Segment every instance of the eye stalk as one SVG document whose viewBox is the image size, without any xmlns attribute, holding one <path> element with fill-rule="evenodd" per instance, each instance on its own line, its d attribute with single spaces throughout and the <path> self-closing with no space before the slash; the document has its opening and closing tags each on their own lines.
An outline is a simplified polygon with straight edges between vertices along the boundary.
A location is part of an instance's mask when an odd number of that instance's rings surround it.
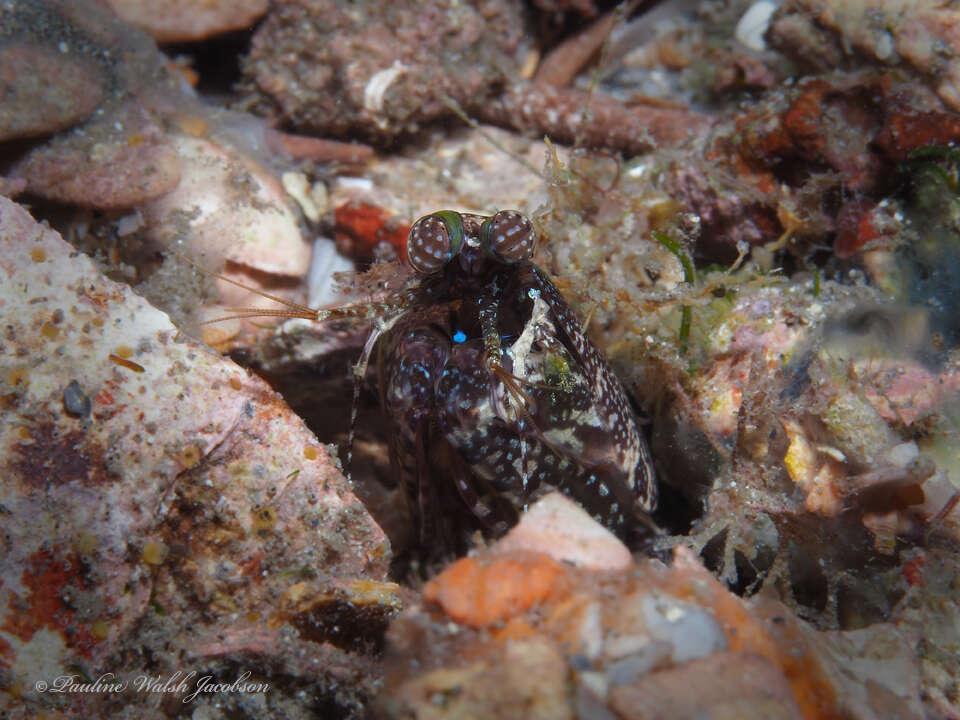
<svg viewBox="0 0 960 720">
<path fill-rule="evenodd" d="M 418 275 L 429 275 L 442 269 L 447 262 L 459 252 L 464 239 L 464 229 L 463 220 L 458 212 L 445 210 L 422 217 L 413 224 L 407 238 L 407 256 L 410 266 Z"/>
<path fill-rule="evenodd" d="M 515 263 L 530 258 L 533 254 L 535 238 L 534 228 L 530 220 L 517 211 L 511 210 L 502 210 L 485 220 L 481 227 L 481 241 L 484 247 L 497 259 L 506 263 Z"/>
</svg>

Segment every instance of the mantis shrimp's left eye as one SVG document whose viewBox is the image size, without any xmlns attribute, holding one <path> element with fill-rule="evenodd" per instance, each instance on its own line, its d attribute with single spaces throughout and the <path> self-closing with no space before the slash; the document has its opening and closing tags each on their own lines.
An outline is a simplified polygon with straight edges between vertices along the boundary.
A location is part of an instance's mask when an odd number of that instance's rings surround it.
<svg viewBox="0 0 960 720">
<path fill-rule="evenodd" d="M 486 248 L 498 259 L 504 262 L 513 263 L 528 259 L 532 256 L 534 248 L 535 234 L 532 223 L 524 216 L 517 211 L 505 210 L 496 213 L 485 221 L 481 229 L 481 236 Z"/>
<path fill-rule="evenodd" d="M 418 275 L 429 275 L 443 268 L 446 263 L 459 252 L 464 237 L 463 220 L 458 213 L 451 211 L 441 211 L 418 219 L 412 226 L 407 239 L 407 255 L 410 266 Z"/>
</svg>

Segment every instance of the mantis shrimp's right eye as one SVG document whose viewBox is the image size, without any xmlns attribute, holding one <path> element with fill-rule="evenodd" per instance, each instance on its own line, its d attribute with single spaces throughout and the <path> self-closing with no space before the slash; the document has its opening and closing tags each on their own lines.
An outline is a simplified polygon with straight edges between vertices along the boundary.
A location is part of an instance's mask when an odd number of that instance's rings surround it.
<svg viewBox="0 0 960 720">
<path fill-rule="evenodd" d="M 442 211 L 421 218 L 414 223 L 409 233 L 407 241 L 407 256 L 410 266 L 418 275 L 428 275 L 436 272 L 443 268 L 449 260 L 459 252 L 464 234 L 462 217 L 457 213 L 452 211 Z"/>
<path fill-rule="evenodd" d="M 533 225 L 528 219 L 517 211 L 509 210 L 503 210 L 496 213 L 483 223 L 481 231 L 486 248 L 498 259 L 507 263 L 516 263 L 528 259 L 532 256 L 536 237 Z"/>
</svg>

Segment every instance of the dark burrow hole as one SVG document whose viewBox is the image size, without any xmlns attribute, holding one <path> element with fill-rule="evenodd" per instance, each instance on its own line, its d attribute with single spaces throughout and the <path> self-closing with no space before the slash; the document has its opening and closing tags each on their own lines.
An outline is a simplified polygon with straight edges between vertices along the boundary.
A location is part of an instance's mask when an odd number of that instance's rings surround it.
<svg viewBox="0 0 960 720">
<path fill-rule="evenodd" d="M 195 90 L 209 100 L 217 100 L 230 93 L 242 78 L 242 59 L 248 55 L 252 37 L 254 32 L 252 28 L 232 32 L 206 39 L 202 42 L 194 43 L 171 43 L 163 45 L 161 50 L 176 61 L 183 59 L 198 76 L 198 83 Z"/>
<path fill-rule="evenodd" d="M 730 590 L 740 596 L 750 596 L 761 587 L 766 574 L 772 566 L 775 556 L 774 552 L 769 549 L 757 549 L 755 558 L 751 560 L 741 549 L 735 549 L 733 555 L 736 573 L 736 578 L 734 582 L 727 584 Z M 723 568 L 724 554 L 730 531 L 725 528 L 708 541 L 701 551 L 701 558 L 707 568 L 714 573 L 720 573 Z"/>
<path fill-rule="evenodd" d="M 712 572 L 716 573 L 719 569 L 722 563 L 726 541 L 728 534 L 728 530 L 724 529 L 707 542 L 700 554 L 705 566 Z"/>
<path fill-rule="evenodd" d="M 829 583 L 817 559 L 794 542 L 790 542 L 787 552 L 791 591 L 796 602 L 800 605 L 821 613 L 826 608 L 829 594 Z"/>
</svg>

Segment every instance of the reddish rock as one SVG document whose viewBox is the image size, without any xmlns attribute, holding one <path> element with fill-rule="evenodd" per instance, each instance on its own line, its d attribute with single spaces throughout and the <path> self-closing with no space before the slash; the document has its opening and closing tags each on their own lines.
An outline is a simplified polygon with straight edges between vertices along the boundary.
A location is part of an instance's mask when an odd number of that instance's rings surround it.
<svg viewBox="0 0 960 720">
<path fill-rule="evenodd" d="M 847 188 L 869 190 L 883 186 L 889 179 L 883 171 L 893 162 L 901 162 L 915 149 L 922 146 L 948 144 L 960 140 L 960 116 L 950 112 L 928 91 L 896 81 L 893 76 L 870 73 L 836 74 L 809 78 L 800 83 L 797 91 L 779 99 L 774 96 L 737 119 L 740 153 L 753 167 L 775 167 L 778 161 L 799 159 L 812 166 L 825 165 L 842 174 Z"/>
<path fill-rule="evenodd" d="M 610 706 L 617 716 L 626 720 L 659 720 L 665 718 L 680 720 L 719 720 L 727 718 L 739 718 L 743 720 L 799 720 L 803 717 L 796 706 L 785 678 L 776 668 L 760 656 L 747 653 L 719 653 L 708 658 L 694 661 L 682 666 L 648 675 L 629 685 L 613 687 L 610 693 Z"/>
<path fill-rule="evenodd" d="M 957 27 L 960 22 L 960 13 L 950 4 L 912 0 L 861 0 L 840 4 L 825 0 L 788 0 L 778 11 L 771 38 L 774 44 L 801 59 L 829 58 L 826 69 L 850 60 L 851 50 L 881 65 L 905 66 L 927 79 L 942 99 L 955 110 L 960 110 L 960 45 L 957 38 Z M 790 26 L 802 29 L 791 31 Z"/>
<path fill-rule="evenodd" d="M 870 143 L 882 124 L 882 101 L 889 84 L 871 77 L 845 76 L 831 79 L 813 78 L 802 82 L 797 93 L 787 99 L 788 106 L 783 110 L 764 103 L 738 118 L 737 126 L 742 138 L 739 152 L 754 166 L 774 166 L 778 160 L 798 158 L 813 166 L 826 165 L 843 174 L 845 181 L 853 189 L 872 188 L 879 181 L 880 158 L 873 153 Z"/>
<path fill-rule="evenodd" d="M 90 61 L 66 55 L 52 48 L 13 43 L 0 49 L 0 141 L 43 135 L 68 128 L 88 118 L 101 102 L 104 95 L 104 78 L 100 68 Z"/>
<path fill-rule="evenodd" d="M 199 2 L 192 0 L 106 0 L 122 19 L 144 30 L 160 43 L 196 41 L 228 32 L 250 28 L 267 12 L 268 0 L 206 0 Z"/>
<path fill-rule="evenodd" d="M 895 96 L 885 110 L 883 127 L 874 140 L 877 147 L 881 148 L 890 159 L 899 162 L 906 160 L 912 151 L 928 145 L 948 145 L 960 141 L 960 114 L 945 111 L 941 109 L 917 107 L 908 96 L 901 100 Z"/>
<path fill-rule="evenodd" d="M 167 138 L 151 117 L 135 104 L 128 104 L 123 110 L 85 128 L 85 132 L 61 136 L 32 151 L 13 167 L 12 172 L 26 181 L 30 192 L 55 201 L 97 208 L 128 208 L 160 196 L 176 187 L 180 179 L 180 164 L 179 157 Z"/>
</svg>

